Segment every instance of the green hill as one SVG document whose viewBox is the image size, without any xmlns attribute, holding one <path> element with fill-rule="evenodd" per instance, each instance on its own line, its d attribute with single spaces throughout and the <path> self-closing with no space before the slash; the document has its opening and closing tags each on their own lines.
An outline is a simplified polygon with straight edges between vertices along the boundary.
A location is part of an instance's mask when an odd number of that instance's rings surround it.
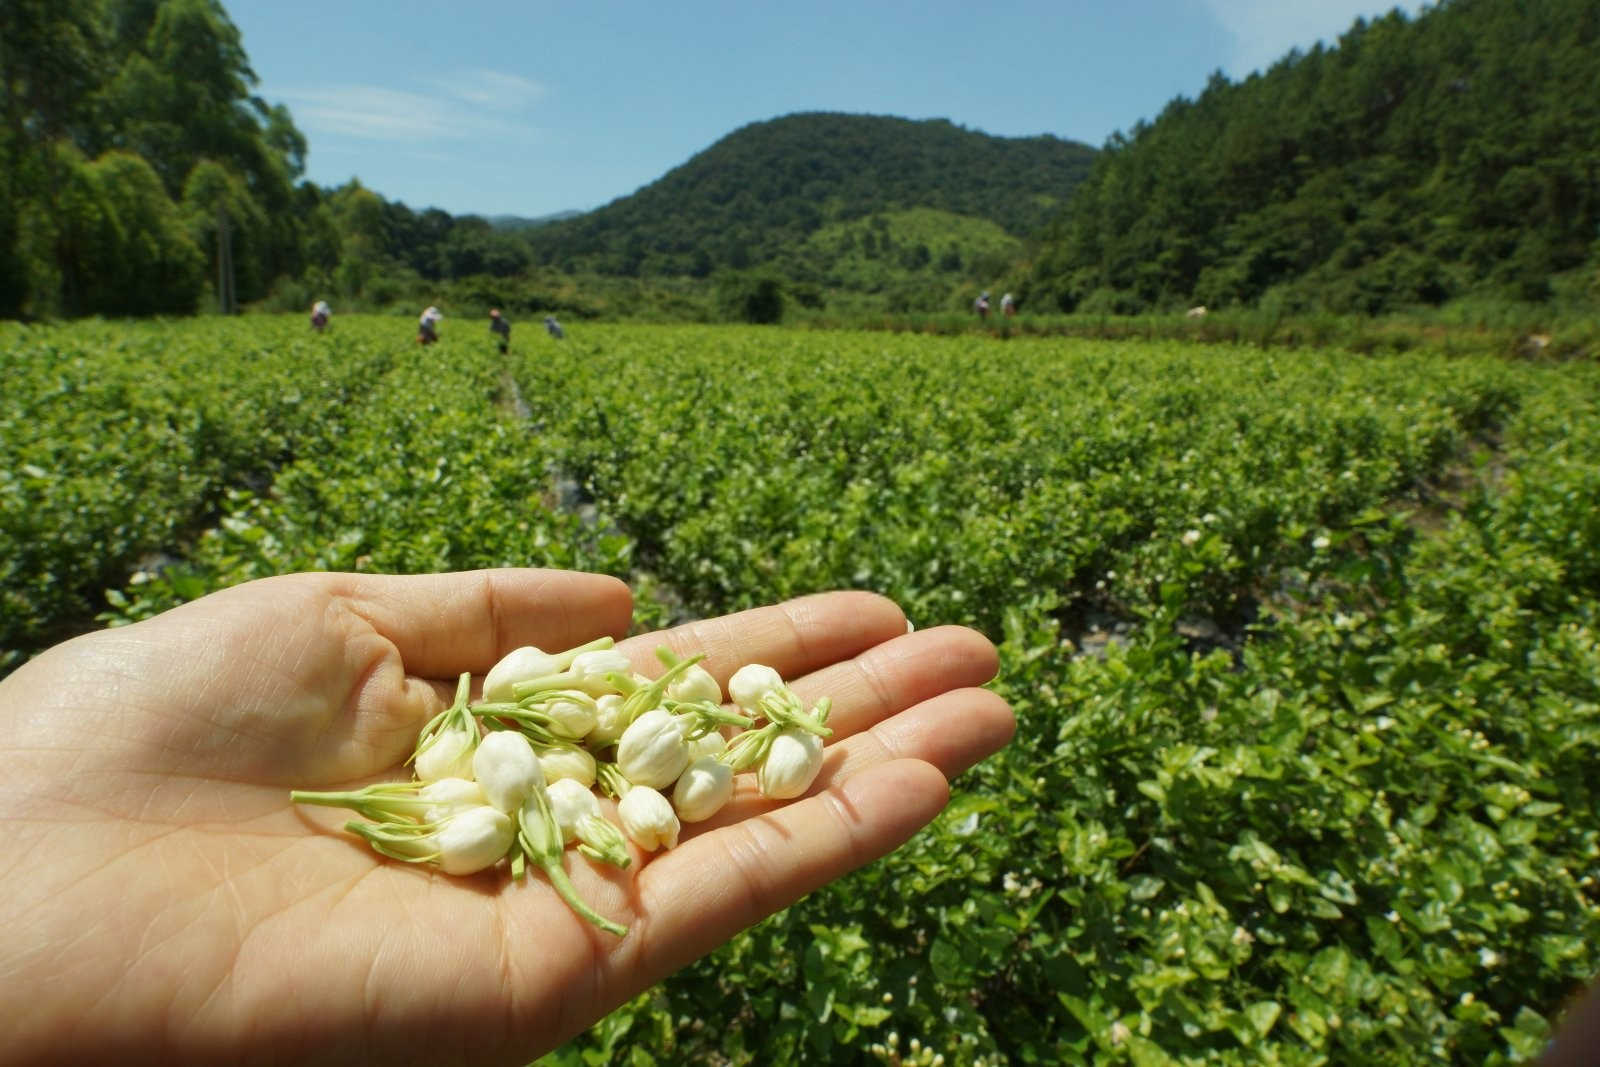
<svg viewBox="0 0 1600 1067">
<path fill-rule="evenodd" d="M 981 288 L 1006 273 L 1023 253 L 1024 243 L 993 221 L 931 208 L 914 208 L 830 223 L 817 230 L 786 254 L 780 267 L 790 279 L 831 291 L 828 306 L 833 309 L 862 308 L 900 312 L 946 310 L 960 307 L 971 300 L 973 286 Z"/>
<path fill-rule="evenodd" d="M 1527 301 L 1546 298 L 1566 271 L 1580 290 L 1600 262 L 1600 97 L 1600 4 L 1592 0 L 1443 0 L 1412 19 L 1401 12 L 1354 24 L 1335 46 L 1291 53 L 1265 73 L 1234 84 L 1217 73 L 1196 100 L 1176 98 L 1155 121 L 1113 138 L 1044 242 L 1028 291 L 1032 306 L 1102 311 L 1250 304 L 1270 295 L 1278 307 L 1374 312 L 1482 291 Z"/>
<path fill-rule="evenodd" d="M 528 234 L 539 262 L 567 271 L 588 270 L 621 275 L 710 275 L 714 270 L 787 263 L 806 245 L 813 267 L 825 271 L 828 264 L 815 262 L 819 246 L 811 239 L 829 227 L 875 215 L 925 208 L 986 223 L 1016 238 L 1036 231 L 1058 209 L 1089 169 L 1094 149 L 1053 137 L 1001 138 L 963 129 L 947 121 L 807 112 L 742 127 L 634 194 L 578 218 L 544 226 Z M 929 257 L 938 257 L 950 241 L 933 238 Z M 962 258 L 982 253 L 975 247 L 955 250 Z"/>
</svg>

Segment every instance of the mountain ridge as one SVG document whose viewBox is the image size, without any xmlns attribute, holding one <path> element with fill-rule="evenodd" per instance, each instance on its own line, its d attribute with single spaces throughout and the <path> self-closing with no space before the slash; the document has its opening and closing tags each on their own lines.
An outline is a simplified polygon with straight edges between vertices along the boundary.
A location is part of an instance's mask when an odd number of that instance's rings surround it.
<svg viewBox="0 0 1600 1067">
<path fill-rule="evenodd" d="M 1019 239 L 1039 230 L 1083 178 L 1097 152 L 1093 148 L 1047 134 L 1024 138 L 1003 138 L 957 126 L 947 120 L 815 111 L 790 114 L 741 126 L 634 193 L 573 219 L 549 223 L 528 234 L 537 260 L 545 266 L 620 275 L 709 275 L 712 271 L 780 262 L 825 225 L 891 211 L 930 208 L 992 222 Z"/>
</svg>

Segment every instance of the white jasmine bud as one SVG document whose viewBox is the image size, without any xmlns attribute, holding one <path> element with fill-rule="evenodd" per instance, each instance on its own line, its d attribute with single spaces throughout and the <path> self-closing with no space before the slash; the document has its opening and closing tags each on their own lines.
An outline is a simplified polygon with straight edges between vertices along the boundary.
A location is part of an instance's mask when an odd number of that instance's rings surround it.
<svg viewBox="0 0 1600 1067">
<path fill-rule="evenodd" d="M 532 681 L 561 672 L 562 660 L 531 645 L 518 648 L 508 654 L 492 667 L 484 679 L 482 687 L 482 700 L 489 702 L 510 702 L 516 699 L 513 688 L 515 684 Z"/>
<path fill-rule="evenodd" d="M 582 740 L 595 728 L 597 721 L 597 711 L 594 706 L 571 699 L 558 699 L 551 702 L 542 709 L 549 718 L 552 732 L 572 740 Z"/>
<path fill-rule="evenodd" d="M 789 726 L 774 735 L 766 756 L 757 772 L 758 785 L 763 796 L 776 799 L 789 799 L 801 796 L 808 790 L 821 768 L 824 745 L 821 738 L 807 731 Z"/>
<path fill-rule="evenodd" d="M 753 714 L 759 714 L 761 699 L 769 693 L 784 687 L 783 679 L 776 670 L 768 666 L 757 664 L 748 664 L 737 671 L 729 680 L 728 689 L 731 699 L 740 707 Z"/>
<path fill-rule="evenodd" d="M 472 765 L 476 779 L 490 805 L 503 812 L 517 811 L 534 789 L 545 784 L 539 760 L 527 738 L 516 730 L 491 732 L 478 746 Z"/>
<path fill-rule="evenodd" d="M 596 702 L 596 723 L 587 736 L 587 741 L 599 749 L 617 742 L 628 724 L 624 721 L 626 715 L 624 697 L 614 694 L 608 694 L 598 698 Z"/>
<path fill-rule="evenodd" d="M 578 824 L 583 818 L 600 815 L 598 799 L 592 791 L 573 779 L 561 779 L 550 782 L 547 788 L 547 794 L 554 817 L 562 835 L 564 844 L 569 844 L 576 839 Z"/>
<path fill-rule="evenodd" d="M 574 658 L 569 669 L 577 685 L 587 690 L 602 692 L 614 691 L 605 676 L 614 673 L 631 676 L 632 666 L 627 657 L 614 649 L 604 649 L 582 653 Z"/>
<path fill-rule="evenodd" d="M 691 763 L 701 757 L 718 755 L 726 750 L 727 742 L 720 732 L 711 730 L 701 736 L 687 742 L 688 752 Z"/>
<path fill-rule="evenodd" d="M 447 778 L 473 778 L 473 757 L 478 741 L 477 729 L 467 721 L 451 719 L 416 753 L 414 766 L 418 779 L 425 783 Z"/>
<path fill-rule="evenodd" d="M 734 774 L 731 767 L 712 756 L 704 756 L 690 763 L 678 779 L 673 790 L 672 801 L 679 817 L 684 822 L 699 822 L 709 818 L 722 808 L 732 796 L 734 785 Z"/>
<path fill-rule="evenodd" d="M 643 713 L 624 731 L 618 745 L 616 762 L 620 771 L 631 783 L 662 790 L 671 785 L 683 771 L 688 762 L 683 721 L 661 707 Z"/>
<path fill-rule="evenodd" d="M 489 806 L 479 806 L 464 810 L 444 821 L 433 835 L 433 843 L 438 852 L 436 861 L 441 870 L 452 875 L 472 874 L 493 865 L 508 853 L 515 838 L 515 826 L 508 814 Z"/>
<path fill-rule="evenodd" d="M 439 779 L 423 785 L 418 791 L 417 798 L 426 804 L 421 813 L 422 821 L 426 823 L 441 822 L 468 808 L 482 806 L 488 803 L 481 788 L 475 781 L 453 777 Z"/>
<path fill-rule="evenodd" d="M 623 829 L 631 840 L 645 851 L 653 851 L 659 848 L 671 848 L 676 846 L 681 826 L 678 818 L 669 801 L 656 789 L 645 786 L 633 786 L 618 804 L 618 813 Z"/>
<path fill-rule="evenodd" d="M 721 704 L 722 694 L 720 686 L 709 672 L 696 664 L 685 669 L 683 673 L 669 683 L 665 694 L 672 699 L 685 702 L 705 702 L 713 704 Z"/>
<path fill-rule="evenodd" d="M 539 755 L 538 759 L 546 782 L 551 784 L 563 780 L 573 780 L 588 790 L 594 785 L 597 777 L 597 765 L 593 756 L 585 750 L 577 747 L 557 747 L 547 749 Z"/>
</svg>

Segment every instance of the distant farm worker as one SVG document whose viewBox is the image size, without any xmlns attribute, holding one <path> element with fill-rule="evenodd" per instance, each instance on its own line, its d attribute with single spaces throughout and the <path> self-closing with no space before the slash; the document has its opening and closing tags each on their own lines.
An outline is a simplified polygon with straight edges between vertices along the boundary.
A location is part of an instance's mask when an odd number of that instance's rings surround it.
<svg viewBox="0 0 1600 1067">
<path fill-rule="evenodd" d="M 508 352 L 511 333 L 509 322 L 503 317 L 499 309 L 491 309 L 489 313 L 490 317 L 489 330 L 499 338 L 499 352 L 504 355 Z"/>
<path fill-rule="evenodd" d="M 547 316 L 544 320 L 544 325 L 550 336 L 557 340 L 564 339 L 564 331 L 556 319 L 552 316 Z"/>
<path fill-rule="evenodd" d="M 974 310 L 980 318 L 986 320 L 990 310 L 989 293 L 986 291 L 981 293 L 980 297 L 974 302 Z"/>
<path fill-rule="evenodd" d="M 442 313 L 435 307 L 430 305 L 422 313 L 419 319 L 418 343 L 424 345 L 438 342 L 437 324 L 443 319 Z"/>
<path fill-rule="evenodd" d="M 319 333 L 323 331 L 331 319 L 331 308 L 325 300 L 318 300 L 312 306 L 310 318 L 310 325 Z"/>
<path fill-rule="evenodd" d="M 1008 318 L 1014 316 L 1016 312 L 1016 307 L 1013 295 L 1008 292 L 1002 296 L 1000 306 L 1003 315 Z"/>
</svg>

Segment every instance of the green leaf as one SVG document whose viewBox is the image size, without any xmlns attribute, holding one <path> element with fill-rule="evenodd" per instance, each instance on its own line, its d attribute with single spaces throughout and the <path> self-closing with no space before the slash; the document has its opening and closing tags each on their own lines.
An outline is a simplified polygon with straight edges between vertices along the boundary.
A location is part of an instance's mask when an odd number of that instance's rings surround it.
<svg viewBox="0 0 1600 1067">
<path fill-rule="evenodd" d="M 1281 1005 L 1275 1001 L 1261 1001 L 1253 1004 L 1245 1009 L 1245 1014 L 1258 1036 L 1265 1037 L 1273 1028 L 1281 1013 Z"/>
<path fill-rule="evenodd" d="M 1166 883 L 1164 879 L 1150 875 L 1138 875 L 1128 883 L 1130 899 L 1137 901 L 1146 901 L 1156 896 Z"/>
<path fill-rule="evenodd" d="M 968 979 L 967 969 L 962 960 L 960 951 L 947 940 L 941 938 L 935 940 L 929 951 L 929 961 L 935 975 L 939 981 L 948 985 L 963 985 Z"/>
</svg>

